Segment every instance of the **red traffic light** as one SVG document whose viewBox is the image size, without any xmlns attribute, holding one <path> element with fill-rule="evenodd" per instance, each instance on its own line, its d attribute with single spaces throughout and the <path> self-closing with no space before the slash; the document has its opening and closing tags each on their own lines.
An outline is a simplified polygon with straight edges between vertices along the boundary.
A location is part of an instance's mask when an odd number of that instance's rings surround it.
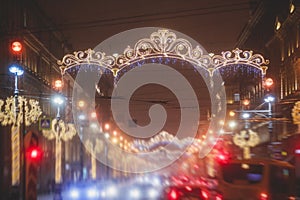
<svg viewBox="0 0 300 200">
<path fill-rule="evenodd" d="M 23 49 L 22 43 L 18 41 L 14 41 L 13 43 L 12 41 L 11 47 L 11 51 L 16 54 L 20 54 L 22 51 L 22 47 Z"/>
<path fill-rule="evenodd" d="M 42 159 L 43 155 L 43 151 L 38 147 L 31 147 L 27 149 L 26 156 L 28 160 L 33 161 L 40 161 Z"/>
</svg>

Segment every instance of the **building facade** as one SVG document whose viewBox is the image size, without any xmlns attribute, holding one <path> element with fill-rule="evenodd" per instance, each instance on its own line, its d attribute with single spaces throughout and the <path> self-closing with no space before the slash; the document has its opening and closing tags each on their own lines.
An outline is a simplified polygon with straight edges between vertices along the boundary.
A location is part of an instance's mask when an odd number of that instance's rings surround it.
<svg viewBox="0 0 300 200">
<path fill-rule="evenodd" d="M 18 78 L 19 95 L 24 96 L 29 99 L 34 99 L 38 100 L 42 111 L 41 117 L 50 117 L 52 118 L 56 116 L 57 109 L 51 101 L 51 97 L 59 91 L 54 86 L 54 81 L 61 78 L 61 74 L 56 61 L 63 57 L 66 52 L 70 52 L 72 48 L 66 41 L 62 33 L 55 29 L 50 19 L 46 17 L 33 0 L 13 0 L 1 5 L 0 10 L 0 71 L 0 97 L 3 101 L 14 94 L 14 76 L 9 71 L 9 67 L 13 62 L 18 62 L 24 69 L 24 74 Z M 55 144 L 55 140 L 50 141 L 43 137 L 42 133 L 39 129 L 38 122 L 30 127 L 26 127 L 26 131 L 31 130 L 39 135 L 39 144 L 45 153 L 38 173 L 39 178 L 38 183 L 39 190 L 46 190 L 48 184 L 54 176 Z M 8 199 L 11 192 L 11 140 L 10 127 L 0 126 L 0 141 L 1 145 L 0 152 L 1 156 L 0 161 L 0 191 L 3 196 Z M 71 141 L 63 143 L 63 171 L 70 170 L 69 166 L 73 163 L 80 163 L 80 140 L 76 135 Z M 23 50 L 20 59 L 16 61 L 10 50 L 10 44 L 16 40 L 20 41 L 23 45 Z M 66 95 L 67 99 L 71 96 L 72 88 L 72 78 L 65 75 L 63 88 L 61 92 Z M 62 113 L 62 119 L 68 122 L 72 122 L 72 118 L 70 112 L 70 101 L 67 102 Z M 73 177 L 71 173 L 77 174 L 80 169 L 76 169 L 71 172 L 66 172 L 66 177 L 62 177 L 66 179 Z M 70 145 L 71 142 L 76 145 Z"/>
</svg>

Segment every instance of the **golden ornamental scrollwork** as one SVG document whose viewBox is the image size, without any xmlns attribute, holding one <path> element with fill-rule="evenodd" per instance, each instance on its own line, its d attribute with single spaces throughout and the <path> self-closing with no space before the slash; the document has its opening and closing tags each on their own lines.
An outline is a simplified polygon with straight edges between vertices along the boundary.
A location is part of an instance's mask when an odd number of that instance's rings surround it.
<svg viewBox="0 0 300 200">
<path fill-rule="evenodd" d="M 215 69 L 228 65 L 237 64 L 244 64 L 257 68 L 261 70 L 263 75 L 266 74 L 267 66 L 265 66 L 269 64 L 269 60 L 266 60 L 262 55 L 258 54 L 253 54 L 253 51 L 243 51 L 238 48 L 236 48 L 235 50 L 222 52 L 221 55 L 213 55 L 211 59 Z"/>
<path fill-rule="evenodd" d="M 21 133 L 20 132 L 20 128 L 21 124 L 25 123 L 25 126 L 29 126 L 33 123 L 37 122 L 42 112 L 38 101 L 33 99 L 29 99 L 29 100 L 22 96 L 18 96 L 17 99 L 15 97 L 11 96 L 4 101 L 0 99 L 0 123 L 4 126 L 11 125 L 11 142 L 12 164 L 11 162 L 12 170 L 12 185 L 17 185 L 20 181 L 20 137 Z M 16 103 L 18 106 L 16 110 Z"/>
<path fill-rule="evenodd" d="M 76 134 L 76 129 L 74 125 L 74 124 L 69 123 L 65 123 L 63 120 L 59 120 L 55 118 L 52 121 L 50 130 L 43 130 L 42 132 L 44 137 L 45 137 L 49 140 L 55 139 L 55 182 L 57 183 L 61 183 L 62 181 L 62 164 L 61 160 L 62 154 L 62 141 L 67 141 L 72 139 Z"/>
<path fill-rule="evenodd" d="M 99 66 L 101 66 L 110 70 L 112 70 L 112 69 L 115 64 L 115 57 L 113 56 L 108 56 L 103 52 L 96 52 L 91 49 L 87 49 L 89 50 L 73 52 L 75 53 L 73 54 L 69 54 L 65 55 L 61 61 L 58 61 L 58 65 L 60 65 L 60 68 L 62 75 L 65 74 L 66 70 L 70 69 L 71 68 L 79 66 L 82 64 L 93 64 Z"/>
<path fill-rule="evenodd" d="M 76 134 L 76 129 L 74 125 L 75 124 L 67 123 L 66 123 L 62 120 L 58 120 L 55 118 L 54 120 L 53 118 L 51 125 L 51 129 L 49 130 L 43 130 L 42 132 L 44 137 L 45 137 L 49 140 L 55 139 L 60 140 L 67 141 L 73 138 Z"/>
<path fill-rule="evenodd" d="M 103 52 L 96 52 L 93 50 L 89 49 L 85 51 L 80 51 L 65 55 L 61 61 L 57 61 L 63 76 L 66 71 L 73 67 L 77 67 L 83 64 L 93 64 L 102 67 L 111 71 L 116 77 L 121 69 L 133 63 L 149 58 L 157 58 L 162 57 L 175 58 L 187 61 L 194 65 L 208 71 L 211 76 L 216 69 L 229 65 L 236 64 L 246 64 L 252 66 L 261 70 L 263 75 L 266 73 L 268 60 L 265 60 L 263 56 L 259 54 L 255 54 L 251 51 L 243 51 L 237 48 L 231 51 L 222 52 L 222 55 L 216 55 L 210 56 L 204 53 L 204 50 L 198 45 L 195 47 L 187 40 L 183 38 L 177 38 L 176 34 L 166 29 L 159 29 L 158 31 L 151 34 L 149 38 L 144 38 L 137 41 L 133 47 L 128 46 L 122 54 L 115 56 L 107 55 Z"/>
<path fill-rule="evenodd" d="M 292 114 L 293 122 L 294 124 L 298 124 L 299 126 L 300 122 L 300 101 L 297 101 L 294 106 L 292 110 L 291 116 Z"/>
<path fill-rule="evenodd" d="M 246 130 L 244 130 L 240 131 L 240 134 L 235 134 L 233 138 L 233 142 L 238 146 L 243 149 L 243 154 L 245 159 L 247 159 L 251 158 L 250 149 L 250 147 L 253 147 L 260 143 L 260 139 L 258 135 L 258 134 L 250 129 Z"/>
<path fill-rule="evenodd" d="M 92 140 L 89 139 L 85 141 L 85 144 L 86 148 L 90 150 L 91 156 L 91 175 L 92 179 L 96 179 L 97 178 L 96 161 L 96 154 L 101 152 L 103 150 L 104 146 L 104 142 L 101 140 L 97 139 L 92 141 Z"/>
<path fill-rule="evenodd" d="M 15 106 L 15 98 L 11 96 L 12 97 L 8 97 L 5 101 L 5 105 L 4 106 L 4 101 L 0 99 L 0 121 L 3 126 L 12 125 L 20 126 L 21 123 L 23 123 L 23 117 L 25 117 L 25 126 L 29 126 L 33 123 L 37 122 L 39 117 L 42 113 L 40 106 L 39 108 L 39 103 L 37 100 L 31 99 L 27 100 L 25 97 L 21 96 L 18 97 L 18 109 L 19 111 L 16 117 Z M 23 114 L 24 110 L 25 112 L 23 116 Z"/>
</svg>

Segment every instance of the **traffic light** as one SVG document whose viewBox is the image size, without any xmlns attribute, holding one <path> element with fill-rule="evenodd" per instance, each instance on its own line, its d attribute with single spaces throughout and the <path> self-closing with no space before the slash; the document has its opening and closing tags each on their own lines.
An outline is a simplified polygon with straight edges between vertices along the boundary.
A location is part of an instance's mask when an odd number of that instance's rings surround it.
<svg viewBox="0 0 300 200">
<path fill-rule="evenodd" d="M 23 49 L 23 45 L 21 41 L 19 40 L 15 40 L 11 42 L 10 45 L 9 49 L 13 57 L 14 61 L 20 61 L 22 56 Z"/>
<path fill-rule="evenodd" d="M 25 134 L 24 140 L 25 156 L 25 199 L 37 199 L 37 188 L 38 170 L 43 156 L 43 152 L 39 145 L 38 135 L 35 133 L 30 131 Z"/>
<path fill-rule="evenodd" d="M 29 162 L 40 162 L 43 156 L 43 151 L 37 146 L 33 146 L 29 148 L 28 148 L 26 152 L 26 157 Z"/>
</svg>

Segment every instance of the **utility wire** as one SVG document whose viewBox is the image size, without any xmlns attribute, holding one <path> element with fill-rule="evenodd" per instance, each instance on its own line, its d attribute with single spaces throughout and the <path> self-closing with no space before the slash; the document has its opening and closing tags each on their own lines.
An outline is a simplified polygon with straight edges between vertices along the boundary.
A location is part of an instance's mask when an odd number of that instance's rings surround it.
<svg viewBox="0 0 300 200">
<path fill-rule="evenodd" d="M 242 3 L 230 4 L 226 4 L 210 7 L 191 9 L 175 11 L 156 13 L 147 14 L 141 15 L 137 15 L 126 17 L 121 17 L 108 19 L 94 20 L 95 21 L 78 22 L 66 24 L 61 24 L 55 25 L 55 28 L 50 26 L 46 27 L 29 27 L 30 33 L 37 33 L 50 31 L 54 31 L 61 30 L 59 31 L 67 30 L 71 30 L 85 28 L 94 28 L 108 26 L 145 22 L 162 20 L 179 18 L 205 15 L 214 14 L 219 14 L 223 13 L 240 11 L 249 10 L 249 2 L 244 2 Z M 9 33 L 12 34 L 14 33 Z"/>
</svg>

